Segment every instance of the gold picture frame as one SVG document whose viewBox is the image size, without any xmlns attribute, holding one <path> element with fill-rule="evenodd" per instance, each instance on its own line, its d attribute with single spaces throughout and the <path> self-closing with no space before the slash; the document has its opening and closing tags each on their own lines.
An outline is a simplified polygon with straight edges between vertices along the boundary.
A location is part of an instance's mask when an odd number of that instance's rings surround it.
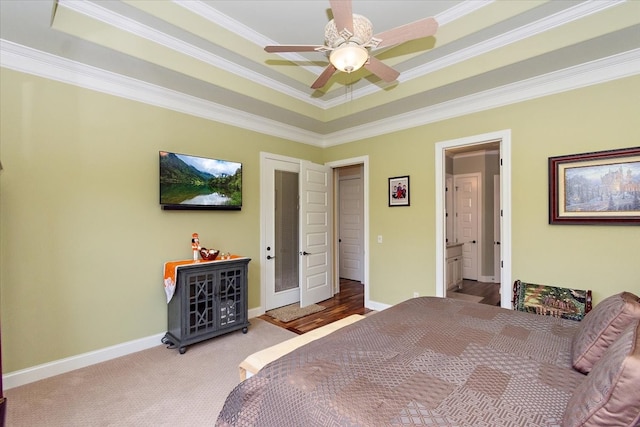
<svg viewBox="0 0 640 427">
<path fill-rule="evenodd" d="M 549 158 L 549 224 L 581 224 L 640 225 L 640 146 L 623 149 L 559 156 Z"/>
</svg>

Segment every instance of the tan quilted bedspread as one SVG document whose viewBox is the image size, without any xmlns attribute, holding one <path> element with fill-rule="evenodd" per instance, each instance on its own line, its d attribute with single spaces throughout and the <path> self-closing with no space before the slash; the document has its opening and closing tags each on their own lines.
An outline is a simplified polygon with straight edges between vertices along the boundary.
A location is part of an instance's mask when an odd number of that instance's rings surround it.
<svg viewBox="0 0 640 427">
<path fill-rule="evenodd" d="M 361 426 L 396 425 L 442 426 L 558 426 L 572 391 L 585 377 L 571 368 L 570 357 L 571 340 L 579 322 L 513 311 L 475 303 L 432 297 L 422 297 L 408 300 L 308 344 L 267 365 L 255 376 L 239 384 L 228 397 L 217 422 L 221 426 Z"/>
</svg>

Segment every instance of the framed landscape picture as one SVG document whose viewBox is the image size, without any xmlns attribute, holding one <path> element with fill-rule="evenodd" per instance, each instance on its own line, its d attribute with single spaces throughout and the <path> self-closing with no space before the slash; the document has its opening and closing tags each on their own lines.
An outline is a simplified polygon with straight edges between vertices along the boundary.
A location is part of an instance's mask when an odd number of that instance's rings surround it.
<svg viewBox="0 0 640 427">
<path fill-rule="evenodd" d="M 549 158 L 549 224 L 603 224 L 640 225 L 640 146 L 630 148 L 553 157 Z"/>
</svg>

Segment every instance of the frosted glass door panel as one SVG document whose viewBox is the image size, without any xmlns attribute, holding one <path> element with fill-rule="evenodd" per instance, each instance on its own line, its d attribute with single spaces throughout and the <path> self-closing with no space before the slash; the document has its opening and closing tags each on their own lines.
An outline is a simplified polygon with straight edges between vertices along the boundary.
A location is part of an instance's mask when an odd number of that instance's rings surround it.
<svg viewBox="0 0 640 427">
<path fill-rule="evenodd" d="M 299 183 L 298 173 L 286 171 L 275 170 L 275 247 L 276 251 L 275 262 L 275 292 L 281 292 L 299 287 L 299 257 L 298 253 L 299 235 L 298 202 L 298 193 Z"/>
</svg>

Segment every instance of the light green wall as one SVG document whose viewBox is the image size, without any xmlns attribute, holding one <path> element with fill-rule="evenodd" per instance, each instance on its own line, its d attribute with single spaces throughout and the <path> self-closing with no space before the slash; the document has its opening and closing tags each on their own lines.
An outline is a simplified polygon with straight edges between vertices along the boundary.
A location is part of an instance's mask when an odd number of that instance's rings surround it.
<svg viewBox="0 0 640 427">
<path fill-rule="evenodd" d="M 142 104 L 3 69 L 0 73 L 0 159 L 5 169 L 0 174 L 0 292 L 4 372 L 10 372 L 163 332 L 166 328 L 166 302 L 162 286 L 162 262 L 190 256 L 190 233 L 199 232 L 202 244 L 251 257 L 249 307 L 259 307 L 259 151 L 264 151 L 321 162 L 370 155 L 370 242 L 382 233 L 384 244 L 371 243 L 370 298 L 390 305 L 410 297 L 415 289 L 425 296 L 435 294 L 434 209 L 434 143 L 509 128 L 513 130 L 513 275 L 518 279 L 594 289 L 595 300 L 624 289 L 640 293 L 640 265 L 637 261 L 640 227 L 553 226 L 547 224 L 547 158 L 551 156 L 638 145 L 640 130 L 634 123 L 638 114 L 637 95 L 640 91 L 640 78 L 636 77 L 322 150 Z M 164 212 L 158 207 L 157 151 L 167 150 L 244 162 L 244 206 L 241 212 Z M 411 207 L 387 208 L 387 177 L 411 175 Z"/>
<path fill-rule="evenodd" d="M 435 143 L 507 129 L 512 129 L 512 277 L 532 282 L 592 289 L 595 303 L 607 296 L 626 289 L 640 295 L 640 226 L 576 226 L 548 224 L 548 157 L 628 147 L 639 145 L 640 133 L 637 118 L 640 114 L 640 77 L 636 76 L 599 85 L 393 133 L 326 149 L 325 161 L 369 155 L 370 167 L 370 295 L 372 300 L 392 304 L 410 298 L 415 290 L 422 295 L 435 295 L 435 163 Z M 411 190 L 411 207 L 389 208 L 386 201 L 387 177 L 410 174 Z M 376 244 L 376 235 L 383 235 L 383 244 Z"/>
<path fill-rule="evenodd" d="M 164 261 L 191 258 L 191 234 L 198 231 L 202 245 L 252 257 L 249 267 L 249 307 L 260 306 L 259 241 L 259 152 L 264 151 L 321 162 L 320 149 L 87 90 L 7 70 L 1 69 L 1 108 L 0 159 L 4 167 L 0 177 L 0 274 L 3 368 L 9 372 L 166 331 L 166 299 L 162 285 L 162 270 Z M 182 211 L 162 211 L 158 203 L 158 153 L 160 149 L 243 162 L 243 207 L 240 212 Z"/>
</svg>

